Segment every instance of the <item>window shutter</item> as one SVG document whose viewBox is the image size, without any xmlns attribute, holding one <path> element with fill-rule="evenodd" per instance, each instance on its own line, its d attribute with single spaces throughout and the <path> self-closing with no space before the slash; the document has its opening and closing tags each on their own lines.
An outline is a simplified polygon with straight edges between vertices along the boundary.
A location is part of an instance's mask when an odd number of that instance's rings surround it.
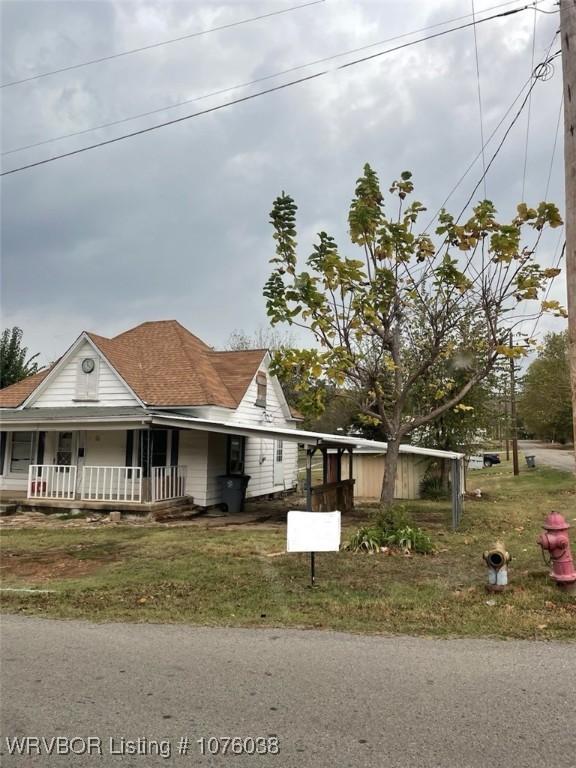
<svg viewBox="0 0 576 768">
<path fill-rule="evenodd" d="M 38 433 L 37 459 L 37 464 L 42 465 L 44 460 L 45 445 L 45 441 L 46 433 L 42 431 Z"/>
<path fill-rule="evenodd" d="M 179 437 L 180 431 L 177 429 L 173 429 L 171 437 L 171 453 L 170 462 L 171 466 L 177 466 L 179 458 Z"/>
<path fill-rule="evenodd" d="M 3 431 L 0 434 L 0 475 L 4 475 L 4 469 L 6 450 L 7 436 L 7 432 Z"/>
<path fill-rule="evenodd" d="M 129 467 L 133 466 L 133 457 L 134 435 L 134 430 L 127 430 L 126 437 L 125 466 Z"/>
</svg>

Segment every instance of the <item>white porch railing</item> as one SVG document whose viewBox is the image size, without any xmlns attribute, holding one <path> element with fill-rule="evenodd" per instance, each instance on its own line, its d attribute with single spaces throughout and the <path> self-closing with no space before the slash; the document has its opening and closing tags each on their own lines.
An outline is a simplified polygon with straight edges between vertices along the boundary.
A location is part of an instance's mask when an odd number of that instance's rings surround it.
<svg viewBox="0 0 576 768">
<path fill-rule="evenodd" d="M 29 465 L 27 498 L 42 499 L 54 499 L 69 500 L 75 498 L 76 486 L 77 467 L 73 465 Z"/>
<path fill-rule="evenodd" d="M 92 501 L 113 501 L 134 502 L 138 503 L 142 501 L 142 473 L 140 467 L 83 466 L 82 473 L 80 494 L 81 500 Z"/>
<path fill-rule="evenodd" d="M 160 466 L 156 467 L 152 467 L 152 474 L 151 495 L 152 501 L 166 500 L 185 496 L 185 472 L 186 468 L 183 466 Z"/>
</svg>

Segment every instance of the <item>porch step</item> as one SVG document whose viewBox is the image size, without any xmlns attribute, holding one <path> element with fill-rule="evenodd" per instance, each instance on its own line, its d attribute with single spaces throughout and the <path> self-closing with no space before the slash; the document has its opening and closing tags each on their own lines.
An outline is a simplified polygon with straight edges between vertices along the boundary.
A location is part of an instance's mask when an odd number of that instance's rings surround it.
<svg viewBox="0 0 576 768">
<path fill-rule="evenodd" d="M 8 503 L 16 507 L 14 511 L 26 512 L 31 511 L 43 512 L 47 514 L 72 510 L 102 512 L 109 512 L 118 511 L 123 514 L 138 515 L 145 515 L 186 508 L 194 508 L 193 497 L 185 497 L 155 502 L 140 503 L 136 502 L 102 501 L 63 500 L 47 499 L 17 499 Z"/>
<path fill-rule="evenodd" d="M 193 504 L 187 504 L 187 505 L 152 511 L 151 515 L 155 522 L 166 522 L 172 520 L 186 519 L 196 515 L 201 514 L 202 510 L 197 506 Z"/>
<path fill-rule="evenodd" d="M 8 516 L 16 513 L 19 506 L 15 503 L 8 503 L 4 502 L 0 504 L 0 516 Z"/>
</svg>

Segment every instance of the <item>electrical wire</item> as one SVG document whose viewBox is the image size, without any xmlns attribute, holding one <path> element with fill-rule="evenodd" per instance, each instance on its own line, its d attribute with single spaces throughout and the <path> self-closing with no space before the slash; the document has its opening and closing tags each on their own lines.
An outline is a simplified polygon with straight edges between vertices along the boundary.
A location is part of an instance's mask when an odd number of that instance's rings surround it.
<svg viewBox="0 0 576 768">
<path fill-rule="evenodd" d="M 511 124 L 507 129 L 505 134 L 489 164 L 484 170 L 480 180 L 475 187 L 465 207 L 456 221 L 459 221 L 465 209 L 483 180 L 488 171 L 490 166 L 501 149 L 506 138 L 526 103 L 527 99 L 535 84 L 539 78 L 537 73 L 541 67 L 549 66 L 552 60 L 558 56 L 560 52 L 555 53 L 552 57 L 548 56 L 554 41 L 554 39 L 548 50 L 547 58 L 540 64 L 535 69 L 531 77 L 527 79 L 514 99 L 488 138 L 483 147 L 484 151 L 495 136 L 502 125 L 516 104 L 522 96 L 527 86 L 531 83 L 529 91 L 524 98 L 520 107 L 514 119 Z M 482 154 L 482 150 L 476 154 L 476 155 L 450 191 L 428 223 L 423 231 L 424 234 L 429 231 L 432 225 L 453 195 L 461 185 L 464 180 L 468 175 Z"/>
<path fill-rule="evenodd" d="M 475 57 L 478 101 L 480 129 L 481 149 L 483 170 L 486 171 L 484 144 L 483 115 L 481 89 L 480 76 L 479 60 L 477 38 L 476 27 L 474 24 L 473 31 L 474 37 Z M 472 12 L 472 17 L 475 21 L 475 7 L 474 0 L 471 0 Z M 484 198 L 487 198 L 486 176 L 484 172 Z"/>
<path fill-rule="evenodd" d="M 82 68 L 107 61 L 116 59 L 186 40 L 191 39 L 215 32 L 224 30 L 287 13 L 325 2 L 325 0 L 312 0 L 303 4 L 275 11 L 203 30 L 128 50 L 48 71 L 5 83 L 0 84 L 0 88 L 6 88 L 65 72 Z"/>
<path fill-rule="evenodd" d="M 193 113 L 110 139 L 105 140 L 84 147 L 27 164 L 2 172 L 0 176 L 5 176 L 50 163 L 63 158 L 77 155 L 88 151 L 151 132 L 167 126 L 177 124 L 203 115 L 212 113 L 224 108 L 249 101 L 259 97 L 283 90 L 292 86 L 317 79 L 335 71 L 343 70 L 426 41 L 444 36 L 453 32 L 468 28 L 474 24 L 480 24 L 498 18 L 511 16 L 529 9 L 531 5 L 525 5 L 518 8 L 498 13 L 475 22 L 471 22 L 423 37 L 340 65 L 332 69 L 324 70 L 251 94 Z"/>
<path fill-rule="evenodd" d="M 128 117 L 102 123 L 92 127 L 71 132 L 7 150 L 1 153 L 4 156 L 74 137 L 122 124 L 138 119 L 181 107 L 185 105 L 202 101 L 220 95 L 241 89 L 310 67 L 360 52 L 440 27 L 464 19 L 471 18 L 473 14 L 467 14 L 405 33 L 342 52 L 297 65 L 232 86 L 220 89 L 158 108 L 133 115 Z M 509 1 L 483 10 L 482 13 L 515 4 L 518 0 L 509 0 Z M 540 3 L 544 0 L 536 0 Z"/>
<path fill-rule="evenodd" d="M 557 119 L 554 139 L 549 168 L 544 196 L 544 201 L 547 201 L 553 168 L 558 139 L 560 123 L 563 111 L 563 94 L 561 94 L 560 103 Z"/>
<path fill-rule="evenodd" d="M 531 110 L 531 94 L 528 103 L 526 129 L 525 146 L 523 170 L 521 201 L 525 202 L 525 186 L 528 156 L 530 128 Z M 531 62 L 531 67 L 530 71 L 533 72 L 534 70 L 535 44 L 536 40 L 536 30 L 537 14 L 534 12 L 532 39 Z"/>
<path fill-rule="evenodd" d="M 555 264 L 554 263 L 554 258 L 553 256 L 553 263 L 556 270 L 559 266 L 565 253 L 566 247 L 566 242 L 564 239 L 564 243 L 561 251 Z M 540 321 L 543 315 L 542 311 L 537 318 L 531 334 L 530 333 L 530 338 L 534 338 Z M 543 301 L 547 301 L 551 289 L 554 282 L 555 277 L 552 277 L 549 282 L 545 296 Z M 561 232 L 555 249 L 554 257 L 558 250 L 561 241 L 564 236 L 564 232 Z"/>
<path fill-rule="evenodd" d="M 540 77 L 535 71 L 531 85 L 516 114 L 504 134 L 497 148 L 486 167 L 479 181 L 478 181 L 456 220 L 458 222 L 466 210 L 493 163 L 503 146 L 510 132 L 518 120 L 523 110 L 527 103 L 534 88 Z M 561 55 L 561 51 L 557 51 L 554 55 L 548 56 L 544 62 L 536 67 L 538 71 L 542 66 L 546 66 L 550 65 L 553 59 Z"/>
</svg>

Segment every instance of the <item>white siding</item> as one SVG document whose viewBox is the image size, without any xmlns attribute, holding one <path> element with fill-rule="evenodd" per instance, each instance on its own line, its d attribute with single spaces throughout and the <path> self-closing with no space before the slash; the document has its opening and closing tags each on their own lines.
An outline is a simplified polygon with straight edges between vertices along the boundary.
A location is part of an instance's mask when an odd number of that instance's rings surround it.
<svg viewBox="0 0 576 768">
<path fill-rule="evenodd" d="M 213 503 L 207 501 L 207 471 L 209 442 L 210 434 L 191 430 L 181 430 L 179 440 L 179 457 L 178 464 L 186 467 L 186 478 L 185 483 L 186 495 L 193 497 L 194 503 L 203 507 Z"/>
<path fill-rule="evenodd" d="M 208 460 L 207 487 L 206 506 L 211 506 L 219 503 L 221 498 L 220 494 L 218 476 L 226 473 L 227 449 L 227 436 L 222 434 L 214 433 L 208 434 Z"/>
<path fill-rule="evenodd" d="M 120 406 L 137 405 L 138 401 L 131 393 L 123 381 L 117 376 L 98 352 L 87 342 L 83 342 L 71 355 L 54 377 L 31 403 L 35 407 L 50 407 L 85 406 L 95 401 L 77 400 L 77 389 L 78 371 L 82 360 L 87 357 L 98 357 L 101 362 L 92 375 L 98 377 L 97 396 L 97 406 Z"/>
<path fill-rule="evenodd" d="M 251 498 L 284 490 L 295 488 L 297 483 L 298 448 L 297 443 L 290 441 L 283 441 L 284 482 L 280 485 L 274 483 L 274 464 L 275 440 L 253 437 L 248 437 L 246 441 L 245 472 L 251 477 L 247 490 L 247 497 Z M 265 409 L 255 405 L 257 394 L 256 376 L 252 381 L 243 399 L 230 419 L 232 423 L 237 422 L 262 426 L 275 426 L 285 428 L 295 428 L 295 423 L 287 418 L 286 407 L 280 394 L 281 390 L 277 380 L 269 375 L 265 360 L 259 370 L 267 372 L 267 403 Z"/>
<path fill-rule="evenodd" d="M 88 430 L 85 434 L 85 453 L 84 464 L 87 466 L 125 466 L 126 458 L 126 448 L 127 434 L 125 430 L 123 431 L 116 430 L 112 431 L 96 431 Z"/>
<path fill-rule="evenodd" d="M 236 410 L 232 415 L 229 421 L 261 425 L 267 424 L 291 428 L 295 426 L 294 422 L 286 419 L 287 415 L 278 393 L 279 385 L 269 374 L 267 370 L 267 366 L 264 362 L 259 370 L 267 372 L 267 404 L 265 409 L 255 405 L 257 394 L 256 376 L 252 381 Z"/>
<path fill-rule="evenodd" d="M 294 442 L 283 441 L 284 482 L 280 485 L 274 483 L 274 463 L 275 441 L 261 438 L 249 437 L 246 441 L 245 471 L 251 478 L 247 488 L 247 497 L 251 498 L 291 489 L 296 487 L 297 479 L 298 445 Z"/>
</svg>

